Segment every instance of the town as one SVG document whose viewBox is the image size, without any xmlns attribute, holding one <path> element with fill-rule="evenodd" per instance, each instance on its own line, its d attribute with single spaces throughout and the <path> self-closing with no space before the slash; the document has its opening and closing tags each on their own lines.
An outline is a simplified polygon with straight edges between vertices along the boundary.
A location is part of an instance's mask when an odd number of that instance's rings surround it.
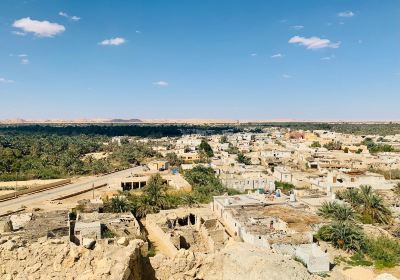
<svg viewBox="0 0 400 280">
<path fill-rule="evenodd" d="M 182 135 L 158 136 L 112 136 L 94 140 L 99 143 L 94 150 L 80 156 L 77 161 L 94 166 L 102 166 L 96 174 L 75 174 L 48 179 L 43 175 L 18 180 L 24 176 L 3 168 L 0 189 L 0 279 L 268 279 L 398 279 L 400 272 L 400 134 L 377 134 L 346 133 L 325 129 L 302 129 L 279 126 L 260 126 L 256 128 L 250 125 L 237 129 L 232 127 L 184 129 Z M 0 148 L 4 166 L 10 153 L 16 154 L 19 144 L 13 144 L 3 130 Z M 115 165 L 121 155 L 128 159 L 125 165 Z M 7 164 L 14 164 L 11 156 Z"/>
</svg>

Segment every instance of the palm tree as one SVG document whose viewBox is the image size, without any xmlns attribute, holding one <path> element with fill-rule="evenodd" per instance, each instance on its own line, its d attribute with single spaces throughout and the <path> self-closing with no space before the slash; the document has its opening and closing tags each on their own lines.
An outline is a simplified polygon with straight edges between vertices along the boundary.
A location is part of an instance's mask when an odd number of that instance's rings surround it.
<svg viewBox="0 0 400 280">
<path fill-rule="evenodd" d="M 364 243 L 364 238 L 361 229 L 349 223 L 345 222 L 338 222 L 330 225 L 330 237 L 333 243 L 333 245 L 339 248 L 348 250 L 353 251 L 360 251 Z"/>
<path fill-rule="evenodd" d="M 325 218 L 334 220 L 339 221 L 354 221 L 356 214 L 352 207 L 349 205 L 345 204 L 341 204 L 335 201 L 333 202 L 324 202 L 319 209 L 318 212 L 319 215 Z"/>
<path fill-rule="evenodd" d="M 147 196 L 140 196 L 136 202 L 135 209 L 135 215 L 138 219 L 146 217 L 146 215 L 155 213 L 159 211 L 160 209 L 158 206 L 152 205 L 150 203 Z"/>
<path fill-rule="evenodd" d="M 155 174 L 150 177 L 148 181 L 144 190 L 144 194 L 146 197 L 147 203 L 152 206 L 155 206 L 161 209 L 164 209 L 168 207 L 168 202 L 166 198 L 165 188 L 163 184 L 163 180 L 160 174 Z"/>
<path fill-rule="evenodd" d="M 181 199 L 184 205 L 188 206 L 189 207 L 198 206 L 199 204 L 199 203 L 195 196 L 191 194 L 186 194 L 182 196 Z"/>
<path fill-rule="evenodd" d="M 387 224 L 390 222 L 391 217 L 391 213 L 384 203 L 383 198 L 377 194 L 373 191 L 371 186 L 365 185 L 361 185 L 359 194 L 360 198 L 360 203 L 358 207 L 362 216 L 363 222 L 368 223 L 373 223 L 375 222 Z"/>
<path fill-rule="evenodd" d="M 130 211 L 131 207 L 129 202 L 125 197 L 117 196 L 118 197 L 113 197 L 108 203 L 106 206 L 106 209 L 111 212 L 120 212 L 118 213 L 126 212 Z"/>
<path fill-rule="evenodd" d="M 338 248 L 343 249 L 350 251 L 358 251 L 363 248 L 364 244 L 364 236 L 361 229 L 353 224 L 348 222 L 339 221 L 332 224 L 321 227 L 317 234 L 318 237 L 325 241 L 330 241 L 334 246 Z"/>
<path fill-rule="evenodd" d="M 359 190 L 354 188 L 350 188 L 352 189 L 348 189 L 344 191 L 343 191 L 342 195 L 343 199 L 349 203 L 354 207 L 359 205 L 360 201 L 360 199 Z"/>
<path fill-rule="evenodd" d="M 325 201 L 318 210 L 318 215 L 319 215 L 325 218 L 332 218 L 332 216 L 335 211 L 336 207 L 338 203 L 335 201 L 331 202 L 327 202 Z"/>
<path fill-rule="evenodd" d="M 391 212 L 385 205 L 381 196 L 375 195 L 374 194 L 371 198 L 370 203 L 369 213 L 373 221 L 375 221 L 379 223 L 387 224 L 390 222 L 391 218 Z"/>
</svg>

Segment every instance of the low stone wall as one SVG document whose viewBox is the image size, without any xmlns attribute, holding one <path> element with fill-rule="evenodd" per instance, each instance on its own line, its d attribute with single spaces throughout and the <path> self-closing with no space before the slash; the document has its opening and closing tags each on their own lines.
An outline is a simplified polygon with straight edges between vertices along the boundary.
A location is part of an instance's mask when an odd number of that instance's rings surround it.
<svg viewBox="0 0 400 280">
<path fill-rule="evenodd" d="M 166 256 L 173 257 L 177 254 L 178 250 L 177 249 L 174 245 L 172 241 L 170 236 L 163 231 L 157 224 L 150 219 L 147 218 L 146 221 L 146 226 L 145 226 L 149 234 L 153 236 L 157 241 L 160 244 L 162 244 L 164 253 L 168 255 Z"/>
</svg>

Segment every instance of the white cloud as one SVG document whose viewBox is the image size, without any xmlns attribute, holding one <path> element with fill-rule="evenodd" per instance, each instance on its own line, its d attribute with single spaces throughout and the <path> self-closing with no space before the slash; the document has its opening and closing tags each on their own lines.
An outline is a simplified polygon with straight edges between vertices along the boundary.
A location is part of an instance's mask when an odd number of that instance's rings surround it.
<svg viewBox="0 0 400 280">
<path fill-rule="evenodd" d="M 327 61 L 334 59 L 336 57 L 333 55 L 329 55 L 331 56 L 326 56 L 319 59 Z"/>
<path fill-rule="evenodd" d="M 160 87 L 168 87 L 169 85 L 169 83 L 165 81 L 161 80 L 156 82 L 155 82 L 152 84 Z"/>
<path fill-rule="evenodd" d="M 12 31 L 13 34 L 19 36 L 25 36 L 26 34 L 26 33 L 18 31 Z"/>
<path fill-rule="evenodd" d="M 43 21 L 33 20 L 29 17 L 25 18 L 24 18 L 17 20 L 13 23 L 13 27 L 18 28 L 19 28 L 25 32 L 30 32 L 35 34 L 36 36 L 41 37 L 52 37 L 56 35 L 65 31 L 65 27 L 62 25 L 56 23 L 52 23 L 48 21 Z"/>
<path fill-rule="evenodd" d="M 19 54 L 18 57 L 28 57 L 28 55 L 26 54 Z"/>
<path fill-rule="evenodd" d="M 15 81 L 7 79 L 2 77 L 0 77 L 0 83 L 12 83 Z"/>
<path fill-rule="evenodd" d="M 298 44 L 304 46 L 308 49 L 312 49 L 331 48 L 339 48 L 340 44 L 340 42 L 334 43 L 332 42 L 328 39 L 322 39 L 318 37 L 313 37 L 307 38 L 299 36 L 295 36 L 291 38 L 290 37 L 289 43 L 293 43 Z"/>
<path fill-rule="evenodd" d="M 80 19 L 80 17 L 76 16 L 70 16 L 66 13 L 61 11 L 62 12 L 57 13 L 61 16 L 64 17 L 73 21 L 79 21 Z"/>
<path fill-rule="evenodd" d="M 351 11 L 344 11 L 337 14 L 339 15 L 337 16 L 342 17 L 347 17 L 345 18 L 353 17 L 355 14 Z"/>
<path fill-rule="evenodd" d="M 143 33 L 139 30 L 136 30 L 135 33 L 139 34 Z"/>
<path fill-rule="evenodd" d="M 290 29 L 299 30 L 300 30 L 304 28 L 304 26 L 302 25 L 295 25 L 290 27 L 292 28 Z"/>
<path fill-rule="evenodd" d="M 272 54 L 271 58 L 281 58 L 285 56 L 280 53 L 278 53 L 273 55 Z"/>
<path fill-rule="evenodd" d="M 21 64 L 26 65 L 27 63 L 28 65 L 30 61 L 28 60 L 30 59 L 24 58 L 22 59 L 21 60 Z"/>
<path fill-rule="evenodd" d="M 252 53 L 249 55 L 253 57 L 257 56 L 257 53 Z"/>
<path fill-rule="evenodd" d="M 117 46 L 125 43 L 126 41 L 125 39 L 120 37 L 116 37 L 116 38 L 107 39 L 102 41 L 102 42 L 99 43 L 99 45 L 104 45 L 102 46 L 110 45 Z"/>
<path fill-rule="evenodd" d="M 288 79 L 292 77 L 292 76 L 288 74 L 284 74 L 283 73 L 282 78 Z"/>
</svg>

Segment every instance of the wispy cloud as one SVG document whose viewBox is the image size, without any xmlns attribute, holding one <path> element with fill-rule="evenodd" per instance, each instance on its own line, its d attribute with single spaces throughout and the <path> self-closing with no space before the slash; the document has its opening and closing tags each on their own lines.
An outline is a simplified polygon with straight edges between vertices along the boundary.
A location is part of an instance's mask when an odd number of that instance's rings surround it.
<svg viewBox="0 0 400 280">
<path fill-rule="evenodd" d="M 273 55 L 272 54 L 271 58 L 280 58 L 284 57 L 284 55 L 280 53 L 278 53 Z"/>
<path fill-rule="evenodd" d="M 331 56 L 327 56 L 320 58 L 321 60 L 328 61 L 333 59 L 336 57 L 333 55 L 329 55 Z"/>
<path fill-rule="evenodd" d="M 26 34 L 26 33 L 18 31 L 12 31 L 13 34 L 19 36 L 25 36 Z"/>
<path fill-rule="evenodd" d="M 29 59 L 27 58 L 22 58 L 20 62 L 21 64 L 25 65 L 30 63 Z"/>
<path fill-rule="evenodd" d="M 312 49 L 331 48 L 339 48 L 340 44 L 340 42 L 333 43 L 328 39 L 322 39 L 318 37 L 311 37 L 307 38 L 299 36 L 295 36 L 291 38 L 290 38 L 288 42 L 290 43 L 297 44 L 304 46 L 308 49 Z"/>
<path fill-rule="evenodd" d="M 165 81 L 161 80 L 160 81 L 154 82 L 153 81 L 153 85 L 155 85 L 161 87 L 168 87 L 169 85 L 169 83 Z"/>
<path fill-rule="evenodd" d="M 135 32 L 136 34 L 140 34 L 143 33 L 139 30 L 136 30 Z"/>
<path fill-rule="evenodd" d="M 345 18 L 353 17 L 355 14 L 351 11 L 342 11 L 344 12 L 339 12 L 337 15 L 340 17 L 347 17 Z"/>
<path fill-rule="evenodd" d="M 99 45 L 107 46 L 108 45 L 117 46 L 125 43 L 127 41 L 123 38 L 119 37 L 114 37 L 116 38 L 106 39 L 99 43 Z"/>
<path fill-rule="evenodd" d="M 33 20 L 29 17 L 25 18 L 24 18 L 17 20 L 13 23 L 13 27 L 18 28 L 22 30 L 26 33 L 33 33 L 35 36 L 40 37 L 52 37 L 56 35 L 65 31 L 65 27 L 62 25 L 56 23 L 52 23 L 48 21 L 43 21 Z M 19 35 L 21 34 L 16 34 Z"/>
<path fill-rule="evenodd" d="M 282 78 L 288 79 L 293 77 L 292 76 L 288 74 L 284 74 L 283 73 Z"/>
<path fill-rule="evenodd" d="M 257 53 L 251 53 L 250 56 L 254 57 L 258 55 Z"/>
<path fill-rule="evenodd" d="M 7 83 L 12 83 L 15 81 L 7 79 L 2 77 L 0 77 L 0 83 L 6 84 Z"/>
<path fill-rule="evenodd" d="M 20 63 L 23 64 L 29 64 L 30 60 L 29 62 L 28 55 L 26 54 L 20 54 L 16 55 L 12 54 L 9 54 L 10 57 L 18 57 L 20 59 Z"/>
<path fill-rule="evenodd" d="M 293 25 L 295 26 L 291 26 L 290 28 L 296 30 L 300 30 L 304 28 L 304 26 L 302 25 Z"/>
<path fill-rule="evenodd" d="M 60 11 L 58 14 L 61 16 L 73 21 L 79 21 L 81 18 L 77 16 L 69 16 L 67 13 Z"/>
</svg>

